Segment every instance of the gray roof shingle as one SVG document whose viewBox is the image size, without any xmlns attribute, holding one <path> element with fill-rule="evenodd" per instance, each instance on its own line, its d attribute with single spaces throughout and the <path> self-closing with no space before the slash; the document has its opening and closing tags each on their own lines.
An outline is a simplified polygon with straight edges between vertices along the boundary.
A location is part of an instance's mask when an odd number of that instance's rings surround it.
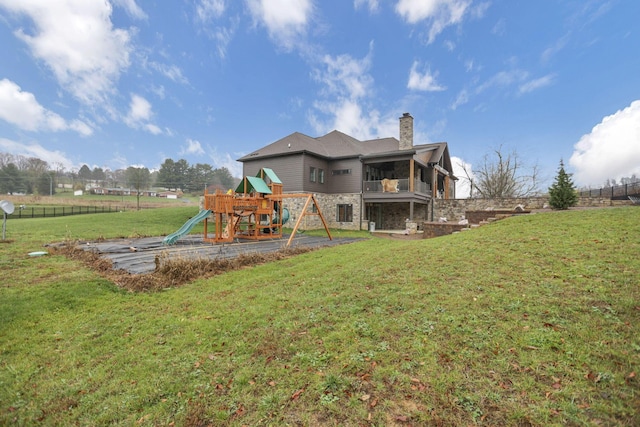
<svg viewBox="0 0 640 427">
<path fill-rule="evenodd" d="M 316 138 L 297 132 L 291 134 L 238 159 L 241 162 L 262 158 L 281 156 L 290 154 L 309 153 L 321 157 L 331 159 L 365 156 L 386 155 L 399 153 L 399 141 L 393 137 L 381 138 L 361 141 L 342 132 L 335 130 L 325 135 Z M 414 145 L 411 150 L 403 150 L 407 152 L 431 152 L 430 162 L 437 163 L 446 152 L 447 142 Z"/>
</svg>

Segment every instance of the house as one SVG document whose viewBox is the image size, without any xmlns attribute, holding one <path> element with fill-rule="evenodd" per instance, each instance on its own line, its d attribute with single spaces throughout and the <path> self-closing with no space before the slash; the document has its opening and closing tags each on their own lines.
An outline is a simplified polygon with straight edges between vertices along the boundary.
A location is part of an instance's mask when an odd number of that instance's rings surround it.
<svg viewBox="0 0 640 427">
<path fill-rule="evenodd" d="M 407 228 L 407 221 L 413 224 L 432 219 L 431 202 L 433 198 L 455 198 L 455 181 L 447 142 L 413 145 L 413 117 L 407 112 L 399 119 L 400 140 L 393 137 L 362 141 L 335 130 L 323 136 L 315 138 L 296 132 L 238 159 L 243 165 L 243 176 L 254 176 L 262 168 L 270 168 L 280 177 L 285 193 L 313 193 L 330 227 L 346 229 L 368 229 L 371 221 L 377 229 L 403 230 Z M 322 226 L 310 220 L 303 227 L 309 229 L 317 228 Z M 291 205 L 290 210 L 293 216 L 301 210 L 301 206 Z"/>
</svg>

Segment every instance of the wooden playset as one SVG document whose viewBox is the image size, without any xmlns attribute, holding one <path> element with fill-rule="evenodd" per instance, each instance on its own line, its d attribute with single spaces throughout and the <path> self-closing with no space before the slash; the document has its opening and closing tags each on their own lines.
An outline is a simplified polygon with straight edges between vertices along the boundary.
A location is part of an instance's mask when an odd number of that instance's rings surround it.
<svg viewBox="0 0 640 427">
<path fill-rule="evenodd" d="M 330 240 L 332 239 L 329 229 L 313 194 L 300 193 L 292 194 L 284 194 L 282 183 L 273 170 L 263 167 L 255 177 L 245 176 L 234 192 L 232 189 L 225 193 L 219 190 L 210 195 L 205 189 L 204 200 L 204 210 L 210 211 L 213 218 L 214 226 L 213 234 L 209 234 L 208 220 L 204 221 L 204 241 L 213 243 L 226 242 L 231 242 L 235 239 L 245 239 L 256 240 L 282 238 L 283 234 L 283 225 L 289 220 L 290 214 L 289 210 L 283 206 L 283 200 L 289 198 L 306 198 L 302 212 L 299 214 L 286 246 L 289 246 L 299 227 L 302 219 L 308 215 L 318 215 Z M 308 211 L 311 206 L 315 206 L 314 210 Z"/>
</svg>

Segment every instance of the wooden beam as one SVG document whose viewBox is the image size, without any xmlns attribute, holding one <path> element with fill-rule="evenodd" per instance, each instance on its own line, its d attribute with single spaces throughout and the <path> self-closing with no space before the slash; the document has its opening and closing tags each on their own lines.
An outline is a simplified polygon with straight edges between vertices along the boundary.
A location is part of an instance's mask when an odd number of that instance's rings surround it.
<svg viewBox="0 0 640 427">
<path fill-rule="evenodd" d="M 449 187 L 450 181 L 449 183 L 450 178 L 447 174 L 444 178 L 444 187 L 445 185 L 444 199 L 449 199 Z"/>
<path fill-rule="evenodd" d="M 414 173 L 414 160 L 413 157 L 410 161 L 409 166 L 410 166 L 409 177 L 409 192 L 414 192 L 414 184 L 415 180 Z"/>
<path fill-rule="evenodd" d="M 323 215 L 322 214 L 314 195 L 306 193 L 298 193 L 294 194 L 286 194 L 271 196 L 266 196 L 274 199 L 289 198 L 298 198 L 307 197 L 301 213 L 298 218 L 290 236 L 286 245 L 286 247 L 289 247 L 298 229 L 303 217 L 310 215 L 317 215 L 319 216 L 327 234 L 330 240 L 332 239 L 328 226 Z M 307 211 L 309 204 L 312 200 L 317 209 L 317 213 L 308 213 Z"/>
</svg>

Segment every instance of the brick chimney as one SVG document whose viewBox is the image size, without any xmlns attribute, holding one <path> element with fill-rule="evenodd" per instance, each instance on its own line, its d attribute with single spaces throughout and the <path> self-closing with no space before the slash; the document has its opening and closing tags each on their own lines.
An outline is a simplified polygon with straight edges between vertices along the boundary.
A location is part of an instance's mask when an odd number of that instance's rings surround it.
<svg viewBox="0 0 640 427">
<path fill-rule="evenodd" d="M 402 117 L 399 118 L 400 123 L 399 142 L 399 150 L 405 150 L 413 148 L 413 117 L 408 113 L 403 113 Z"/>
</svg>

